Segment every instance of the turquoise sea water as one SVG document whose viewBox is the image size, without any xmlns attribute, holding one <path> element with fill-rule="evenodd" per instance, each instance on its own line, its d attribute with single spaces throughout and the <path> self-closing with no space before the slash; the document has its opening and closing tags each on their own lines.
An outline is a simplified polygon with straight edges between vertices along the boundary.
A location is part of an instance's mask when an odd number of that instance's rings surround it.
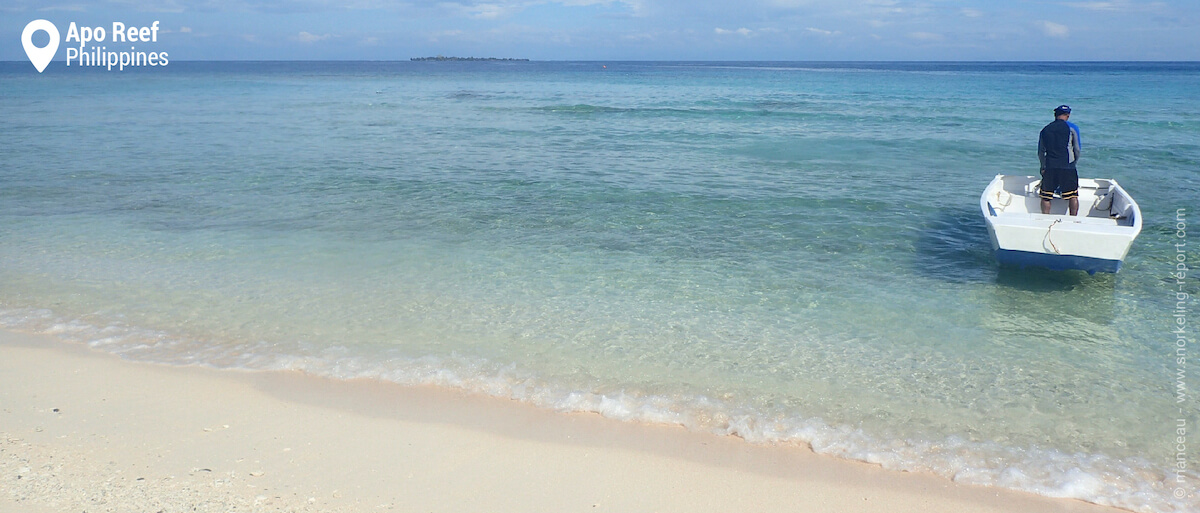
<svg viewBox="0 0 1200 513">
<path fill-rule="evenodd" d="M 50 333 L 137 360 L 256 369 L 296 369 L 337 378 L 363 377 L 457 387 L 565 411 L 594 411 L 619 419 L 670 422 L 762 443 L 809 444 L 819 452 L 978 483 L 1147 511 L 1196 511 L 1200 506 L 1194 469 L 1178 484 L 1175 464 L 1200 465 L 1200 415 L 1190 395 L 1178 402 L 1176 242 L 1178 214 L 1200 229 L 1200 64 L 658 63 L 171 63 L 168 68 L 112 72 L 51 67 L 40 76 L 26 62 L 0 64 L 0 327 Z M 977 197 L 995 174 L 1036 174 L 1036 135 L 1059 103 L 1071 104 L 1083 137 L 1081 176 L 1115 178 L 1141 203 L 1145 229 L 1117 276 L 1002 269 L 993 260 Z M 1194 446 L 1177 456 L 1176 429 L 1182 421 Z M 1192 338 L 1200 318 L 1190 297 L 1182 303 Z M 1200 295 L 1199 275 L 1186 277 L 1182 291 Z"/>
</svg>

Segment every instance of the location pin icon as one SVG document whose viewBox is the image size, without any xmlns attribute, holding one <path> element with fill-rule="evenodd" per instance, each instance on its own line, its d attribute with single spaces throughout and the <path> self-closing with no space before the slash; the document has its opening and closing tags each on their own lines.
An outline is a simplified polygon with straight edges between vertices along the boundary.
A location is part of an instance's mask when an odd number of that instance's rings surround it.
<svg viewBox="0 0 1200 513">
<path fill-rule="evenodd" d="M 27 24 L 22 33 L 22 41 L 25 52 L 39 73 L 42 73 L 54 56 L 60 43 L 60 35 L 55 25 L 48 20 L 38 19 Z M 47 32 L 50 37 L 47 46 L 40 48 L 33 44 L 32 35 L 39 30 Z"/>
</svg>

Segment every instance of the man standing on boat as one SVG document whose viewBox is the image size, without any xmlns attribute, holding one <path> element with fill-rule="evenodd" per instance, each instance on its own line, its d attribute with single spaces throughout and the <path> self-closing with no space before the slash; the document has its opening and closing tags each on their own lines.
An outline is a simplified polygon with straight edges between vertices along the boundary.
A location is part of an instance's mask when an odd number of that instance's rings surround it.
<svg viewBox="0 0 1200 513">
<path fill-rule="evenodd" d="M 1068 121 L 1072 109 L 1066 105 L 1060 105 L 1054 109 L 1055 120 L 1044 127 L 1040 132 L 1038 152 L 1042 177 L 1040 188 L 1041 210 L 1043 214 L 1049 214 L 1053 197 L 1057 191 L 1063 199 L 1068 201 L 1069 214 L 1076 217 L 1079 208 L 1078 193 L 1078 176 L 1076 165 L 1080 152 L 1079 132 L 1078 127 Z"/>
</svg>

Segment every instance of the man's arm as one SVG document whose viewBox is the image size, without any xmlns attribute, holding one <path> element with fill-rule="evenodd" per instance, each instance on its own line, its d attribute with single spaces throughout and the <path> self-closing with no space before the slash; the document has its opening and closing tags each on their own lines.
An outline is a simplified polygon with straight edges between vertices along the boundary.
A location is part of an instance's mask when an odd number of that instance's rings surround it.
<svg viewBox="0 0 1200 513">
<path fill-rule="evenodd" d="M 1046 156 L 1045 145 L 1042 137 L 1039 134 L 1038 149 L 1038 157 L 1040 166 L 1039 171 L 1043 176 L 1046 166 Z"/>
<path fill-rule="evenodd" d="M 1071 134 L 1071 142 L 1076 160 L 1080 158 L 1081 153 L 1080 152 L 1081 147 L 1079 131 L 1076 125 L 1070 124 Z"/>
</svg>

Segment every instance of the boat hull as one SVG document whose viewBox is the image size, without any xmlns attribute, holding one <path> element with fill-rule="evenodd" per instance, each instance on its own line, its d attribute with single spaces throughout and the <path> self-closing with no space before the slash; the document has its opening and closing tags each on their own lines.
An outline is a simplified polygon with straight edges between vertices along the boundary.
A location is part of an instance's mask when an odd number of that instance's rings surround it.
<svg viewBox="0 0 1200 513">
<path fill-rule="evenodd" d="M 1041 200 L 1037 195 L 1037 178 L 998 174 L 985 190 L 981 198 L 981 210 L 985 218 L 996 259 L 1001 264 L 1022 267 L 1041 267 L 1053 270 L 1082 270 L 1092 274 L 1099 272 L 1117 273 L 1141 227 L 1141 213 L 1137 205 L 1113 179 L 1080 179 L 1080 215 L 1072 216 L 1066 214 L 1066 200 L 1054 199 L 1051 214 L 1041 214 Z"/>
<path fill-rule="evenodd" d="M 999 264 L 1016 266 L 1021 268 L 1032 267 L 1041 267 L 1056 271 L 1073 270 L 1082 270 L 1092 274 L 1099 272 L 1114 273 L 1120 271 L 1122 260 L 1113 260 L 1075 255 L 1064 255 L 1014 250 L 1001 249 L 997 248 L 994 253 Z"/>
</svg>

